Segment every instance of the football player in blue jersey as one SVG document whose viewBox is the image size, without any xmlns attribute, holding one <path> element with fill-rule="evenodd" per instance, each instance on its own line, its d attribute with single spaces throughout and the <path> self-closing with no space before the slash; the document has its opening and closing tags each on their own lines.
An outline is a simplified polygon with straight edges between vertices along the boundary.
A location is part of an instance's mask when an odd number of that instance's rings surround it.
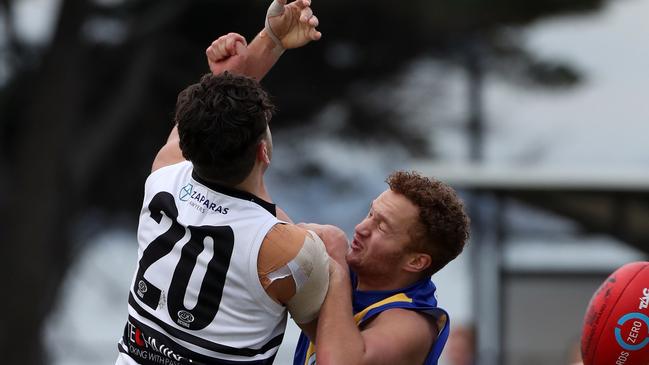
<svg viewBox="0 0 649 365">
<path fill-rule="evenodd" d="M 325 365 L 382 365 L 395 365 L 436 364 L 449 333 L 449 315 L 438 306 L 431 276 L 460 254 L 469 236 L 469 220 L 459 199 L 454 190 L 442 182 L 411 172 L 397 171 L 387 178 L 389 188 L 372 202 L 367 216 L 357 225 L 350 246 L 337 228 L 332 226 L 304 225 L 323 238 L 330 256 L 336 262 L 332 267 L 328 293 L 320 312 L 315 346 L 302 334 L 295 355 L 294 365 L 314 364 Z"/>
</svg>

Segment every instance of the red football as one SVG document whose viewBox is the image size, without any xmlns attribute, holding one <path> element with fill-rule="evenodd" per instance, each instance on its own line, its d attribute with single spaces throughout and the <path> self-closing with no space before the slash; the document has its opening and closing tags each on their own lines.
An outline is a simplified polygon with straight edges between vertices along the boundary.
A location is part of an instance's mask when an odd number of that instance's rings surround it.
<svg viewBox="0 0 649 365">
<path fill-rule="evenodd" d="M 581 347 L 584 365 L 649 365 L 649 262 L 634 262 L 623 266 L 610 275 L 595 293 L 591 300 L 585 316 L 581 342 Z"/>
</svg>

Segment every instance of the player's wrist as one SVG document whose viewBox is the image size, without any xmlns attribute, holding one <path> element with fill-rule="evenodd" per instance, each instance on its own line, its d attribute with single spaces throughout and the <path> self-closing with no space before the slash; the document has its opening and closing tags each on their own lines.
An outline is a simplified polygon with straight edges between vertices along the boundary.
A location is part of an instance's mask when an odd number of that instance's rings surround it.
<svg viewBox="0 0 649 365">
<path fill-rule="evenodd" d="M 265 28 L 260 31 L 258 35 L 259 40 L 262 42 L 264 50 L 269 53 L 271 53 L 277 56 L 281 56 L 284 52 L 286 50 L 281 43 L 281 41 L 274 36 L 274 34 Z"/>
</svg>

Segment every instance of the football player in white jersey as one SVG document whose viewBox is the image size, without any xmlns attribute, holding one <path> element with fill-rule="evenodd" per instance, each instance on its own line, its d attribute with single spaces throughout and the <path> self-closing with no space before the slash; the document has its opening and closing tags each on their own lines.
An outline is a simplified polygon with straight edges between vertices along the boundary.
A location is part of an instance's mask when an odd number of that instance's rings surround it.
<svg viewBox="0 0 649 365">
<path fill-rule="evenodd" d="M 286 4 L 286 0 L 275 0 L 269 8 L 264 28 L 249 46 L 241 35 L 232 33 L 217 39 L 206 51 L 212 74 L 206 75 L 180 93 L 176 107 L 175 127 L 153 162 L 152 171 L 145 184 L 145 195 L 138 228 L 138 264 L 129 295 L 129 315 L 123 336 L 118 345 L 118 364 L 272 364 L 284 332 L 287 312 L 307 334 L 315 335 L 315 320 L 327 290 L 329 277 L 329 259 L 322 241 L 316 234 L 287 222 L 288 217 L 272 203 L 264 183 L 264 174 L 272 158 L 272 141 L 268 124 L 275 108 L 257 81 L 266 74 L 285 50 L 300 47 L 322 36 L 317 30 L 318 20 L 312 13 L 309 0 L 299 0 Z"/>
</svg>

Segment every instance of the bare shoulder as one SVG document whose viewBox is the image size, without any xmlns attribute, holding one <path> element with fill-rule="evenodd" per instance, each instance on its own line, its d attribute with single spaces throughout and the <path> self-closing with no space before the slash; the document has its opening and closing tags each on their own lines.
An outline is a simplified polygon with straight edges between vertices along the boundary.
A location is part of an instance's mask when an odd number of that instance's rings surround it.
<svg viewBox="0 0 649 365">
<path fill-rule="evenodd" d="M 282 249 L 288 249 L 297 247 L 298 251 L 301 247 L 307 234 L 308 234 L 306 230 L 293 224 L 286 224 L 280 223 L 275 225 L 274 225 L 266 235 L 263 245 L 275 246 Z"/>
<path fill-rule="evenodd" d="M 279 207 L 276 207 L 277 218 L 281 220 L 292 224 L 294 223 L 290 217 L 284 210 Z"/>
<path fill-rule="evenodd" d="M 258 271 L 261 277 L 280 268 L 285 265 L 295 257 L 303 246 L 307 231 L 293 224 L 284 224 L 280 223 L 272 227 L 264 239 L 258 255 Z"/>
<path fill-rule="evenodd" d="M 286 271 L 287 265 L 297 257 L 305 242 L 308 232 L 304 229 L 292 224 L 287 224 L 279 223 L 272 227 L 264 239 L 260 248 L 257 260 L 257 269 L 260 282 L 270 297 L 279 303 L 286 304 L 297 293 L 297 288 L 291 272 Z"/>
</svg>

